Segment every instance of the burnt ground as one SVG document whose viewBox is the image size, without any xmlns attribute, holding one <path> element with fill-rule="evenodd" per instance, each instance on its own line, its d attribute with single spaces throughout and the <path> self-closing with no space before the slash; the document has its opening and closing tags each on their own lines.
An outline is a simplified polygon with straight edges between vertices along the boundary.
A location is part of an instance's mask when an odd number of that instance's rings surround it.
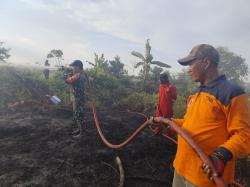
<svg viewBox="0 0 250 187">
<path fill-rule="evenodd" d="M 119 186 L 119 174 L 118 167 L 114 160 L 116 156 L 119 156 L 125 171 L 125 186 L 152 187 L 171 186 L 172 176 L 171 164 L 175 153 L 175 145 L 167 140 L 157 136 L 153 136 L 149 129 L 144 130 L 136 139 L 124 148 L 117 150 L 113 150 L 106 147 L 101 140 L 98 135 L 93 121 L 91 112 L 86 113 L 87 120 L 85 133 L 81 141 L 74 140 L 71 136 L 72 126 L 71 113 L 60 110 L 43 110 L 36 107 L 21 107 L 14 111 L 0 110 L 0 187 L 16 186 L 21 187 L 27 186 L 84 187 L 89 186 L 98 187 L 96 186 L 105 187 Z M 102 110 L 98 112 L 102 129 L 107 139 L 114 143 L 119 143 L 123 140 L 141 124 L 146 119 L 141 116 L 124 112 Z"/>
<path fill-rule="evenodd" d="M 25 101 L 27 104 L 12 110 L 0 109 L 0 187 L 32 187 L 36 186 L 41 187 L 109 187 L 118 186 L 119 182 L 119 172 L 114 160 L 116 156 L 119 156 L 125 171 L 125 187 L 170 187 L 172 182 L 172 163 L 175 153 L 176 146 L 171 142 L 162 138 L 157 136 L 153 136 L 149 129 L 144 130 L 136 139 L 124 148 L 117 150 L 113 150 L 106 147 L 97 134 L 91 112 L 86 112 L 86 119 L 87 119 L 84 136 L 81 141 L 77 141 L 71 138 L 72 126 L 72 115 L 70 110 L 54 110 L 48 109 L 44 110 L 39 104 Z M 126 112 L 105 109 L 98 112 L 102 130 L 111 143 L 119 143 L 125 139 L 141 124 L 145 121 L 144 117 Z M 10 83 L 12 77 L 8 75 L 7 71 L 1 71 L 2 76 L 1 83 L 9 83 L 4 86 L 0 88 L 1 107 L 10 101 L 15 101 L 18 97 L 11 96 L 9 93 L 28 97 L 19 97 L 25 100 L 34 95 L 36 101 L 46 88 L 39 89 L 40 84 L 36 84 L 24 79 L 20 79 L 20 83 Z M 250 157 L 241 159 L 237 162 L 236 173 L 236 178 L 250 187 Z M 10 85 L 20 85 L 20 88 L 10 89 Z M 25 86 L 27 84 L 31 84 L 31 86 Z M 26 90 L 22 89 L 24 86 Z"/>
</svg>

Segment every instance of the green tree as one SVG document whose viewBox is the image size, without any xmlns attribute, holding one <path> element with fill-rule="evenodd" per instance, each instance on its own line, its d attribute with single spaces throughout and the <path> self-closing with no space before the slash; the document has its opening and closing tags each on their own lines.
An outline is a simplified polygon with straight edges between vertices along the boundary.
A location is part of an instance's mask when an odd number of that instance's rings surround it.
<svg viewBox="0 0 250 187">
<path fill-rule="evenodd" d="M 141 53 L 134 51 L 132 51 L 131 54 L 139 58 L 142 61 L 137 62 L 135 66 L 135 68 L 139 68 L 137 67 L 142 66 L 142 71 L 144 83 L 148 78 L 150 70 L 150 66 L 152 65 L 156 65 L 162 67 L 170 68 L 172 66 L 169 66 L 169 65 L 159 61 L 153 61 L 153 57 L 151 53 L 151 47 L 149 43 L 149 39 L 146 40 L 145 51 L 145 55 L 144 57 Z"/>
<path fill-rule="evenodd" d="M 119 77 L 123 75 L 127 74 L 127 71 L 122 68 L 124 68 L 124 64 L 121 61 L 119 56 L 114 57 L 114 60 L 109 61 L 109 63 L 110 65 L 108 69 L 110 73 L 116 77 Z"/>
<path fill-rule="evenodd" d="M 186 69 L 184 69 L 180 72 L 176 74 L 178 75 L 173 76 L 173 75 L 171 76 L 172 80 L 172 82 L 176 87 L 178 96 L 176 101 L 174 104 L 174 117 L 181 118 L 182 118 L 185 113 L 186 109 L 186 102 L 188 97 L 194 89 L 198 87 L 199 85 L 199 83 L 195 83 L 191 78 Z"/>
<path fill-rule="evenodd" d="M 172 81 L 173 83 L 176 87 L 178 91 L 178 96 L 179 94 L 184 96 L 185 97 L 186 97 L 200 84 L 198 83 L 193 82 L 191 78 L 186 69 L 184 69 L 176 75 L 174 76 L 172 76 Z"/>
<path fill-rule="evenodd" d="M 245 59 L 238 55 L 233 52 L 229 51 L 229 49 L 225 47 L 218 47 L 217 49 L 220 55 L 219 70 L 220 72 L 225 74 L 226 75 L 228 79 L 233 80 L 239 83 L 242 83 L 245 77 L 247 77 L 249 68 L 247 64 L 245 63 Z"/>
<path fill-rule="evenodd" d="M 54 58 L 54 59 L 56 63 L 56 65 L 61 66 L 62 57 L 63 55 L 63 51 L 59 49 L 57 50 L 58 49 L 54 49 L 52 50 L 51 50 L 49 54 L 47 56 L 48 60 L 50 58 Z"/>
<path fill-rule="evenodd" d="M 4 46 L 3 48 L 3 42 L 0 42 L 0 62 L 6 62 L 6 60 L 10 57 L 10 53 L 9 55 L 10 48 L 8 49 L 7 50 Z"/>
<path fill-rule="evenodd" d="M 102 53 L 100 57 L 97 53 L 94 53 L 94 64 L 93 62 L 87 61 L 90 65 L 91 65 L 97 70 L 101 70 L 108 71 L 108 60 L 106 60 L 103 53 Z"/>
</svg>

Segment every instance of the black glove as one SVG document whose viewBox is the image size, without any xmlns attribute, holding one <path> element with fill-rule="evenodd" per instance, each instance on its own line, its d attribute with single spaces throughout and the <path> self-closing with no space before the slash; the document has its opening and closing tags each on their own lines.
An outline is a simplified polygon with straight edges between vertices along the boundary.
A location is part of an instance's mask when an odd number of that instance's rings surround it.
<svg viewBox="0 0 250 187">
<path fill-rule="evenodd" d="M 202 168 L 205 173 L 207 174 L 209 179 L 212 180 L 213 178 L 213 176 L 222 176 L 227 162 L 232 159 L 233 156 L 231 152 L 227 149 L 223 147 L 219 147 L 209 156 L 213 164 L 215 169 L 215 173 L 211 173 L 211 169 L 208 165 L 204 164 L 203 164 Z"/>
</svg>

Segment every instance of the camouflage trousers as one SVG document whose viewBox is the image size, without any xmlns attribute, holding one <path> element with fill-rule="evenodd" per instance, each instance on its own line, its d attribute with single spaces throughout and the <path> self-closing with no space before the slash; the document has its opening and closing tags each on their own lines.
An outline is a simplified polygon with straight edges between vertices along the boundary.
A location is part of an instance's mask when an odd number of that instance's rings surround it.
<svg viewBox="0 0 250 187">
<path fill-rule="evenodd" d="M 79 102 L 75 101 L 73 103 L 73 119 L 75 123 L 76 124 L 78 129 L 80 132 L 81 135 L 83 131 L 83 126 L 85 121 L 84 118 L 85 120 L 84 115 L 84 106 L 83 102 Z"/>
</svg>

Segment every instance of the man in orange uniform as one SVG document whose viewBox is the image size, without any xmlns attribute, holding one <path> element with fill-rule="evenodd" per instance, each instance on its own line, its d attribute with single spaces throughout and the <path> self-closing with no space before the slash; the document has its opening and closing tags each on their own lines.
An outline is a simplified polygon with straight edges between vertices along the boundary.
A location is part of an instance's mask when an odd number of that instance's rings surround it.
<svg viewBox="0 0 250 187">
<path fill-rule="evenodd" d="M 195 153 L 182 137 L 178 136 L 178 146 L 174 164 L 175 172 L 173 182 L 173 187 L 180 187 L 184 186 L 192 187 L 196 186 L 201 187 L 214 187 L 213 176 L 218 175 L 222 177 L 227 184 L 233 183 L 235 172 L 235 162 L 238 157 L 247 156 L 250 152 L 250 118 L 247 97 L 243 89 L 226 79 L 225 75 L 219 75 L 218 70 L 219 55 L 216 49 L 210 45 L 206 44 L 202 44 L 194 47 L 188 56 L 177 61 L 182 65 L 189 66 L 189 73 L 194 81 L 202 83 L 189 97 L 187 101 L 187 110 L 184 119 L 173 119 L 174 122 L 190 133 L 194 140 L 210 158 L 216 169 L 216 173 L 212 173 L 209 167 L 203 164 Z"/>
<path fill-rule="evenodd" d="M 177 97 L 176 87 L 169 82 L 169 79 L 167 74 L 165 73 L 161 74 L 160 75 L 160 81 L 159 92 L 157 109 L 156 116 L 158 117 L 162 117 L 169 118 L 173 117 L 173 104 Z M 157 126 L 154 130 L 155 133 L 158 134 L 162 132 L 162 126 Z"/>
</svg>

